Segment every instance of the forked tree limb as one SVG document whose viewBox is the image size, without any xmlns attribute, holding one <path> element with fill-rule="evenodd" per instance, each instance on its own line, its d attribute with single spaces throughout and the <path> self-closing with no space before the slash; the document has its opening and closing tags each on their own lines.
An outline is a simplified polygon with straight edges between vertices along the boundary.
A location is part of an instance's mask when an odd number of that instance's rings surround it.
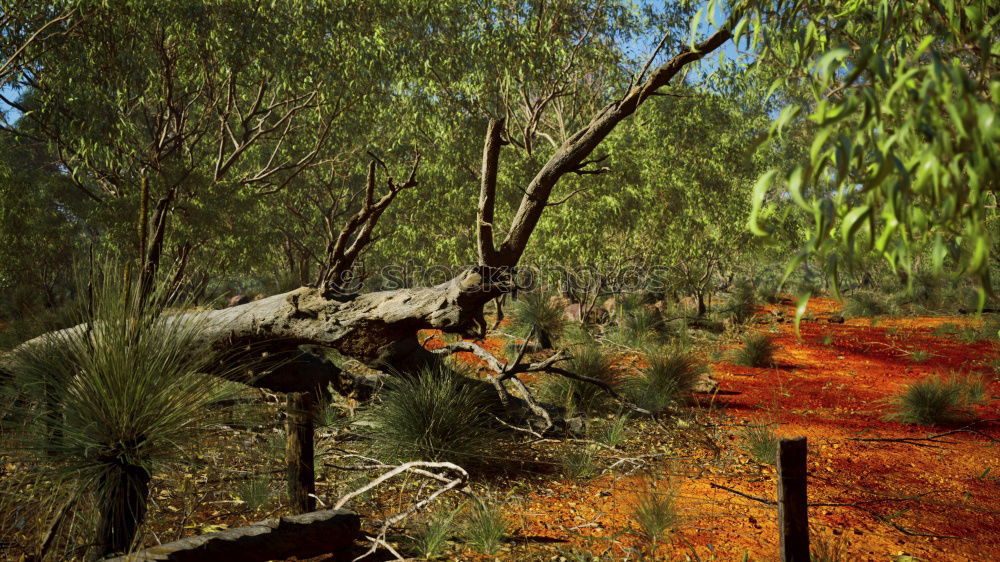
<svg viewBox="0 0 1000 562">
<path fill-rule="evenodd" d="M 545 208 L 552 190 L 562 176 L 577 171 L 586 159 L 620 122 L 630 116 L 659 89 L 665 86 L 689 64 L 699 60 L 719 47 L 732 38 L 730 27 L 733 20 L 732 16 L 722 28 L 706 39 L 693 47 L 687 46 L 680 53 L 653 70 L 645 81 L 631 87 L 621 100 L 613 102 L 600 110 L 587 125 L 568 138 L 536 174 L 526 189 L 507 236 L 498 249 L 499 265 L 512 266 L 517 264 L 527 245 L 529 239 Z"/>
</svg>

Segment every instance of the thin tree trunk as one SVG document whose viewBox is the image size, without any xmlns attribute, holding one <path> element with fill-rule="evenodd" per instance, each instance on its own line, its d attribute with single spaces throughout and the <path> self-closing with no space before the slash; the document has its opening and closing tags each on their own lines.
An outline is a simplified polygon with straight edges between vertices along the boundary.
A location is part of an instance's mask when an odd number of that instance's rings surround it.
<svg viewBox="0 0 1000 562">
<path fill-rule="evenodd" d="M 130 549 L 140 526 L 144 521 L 147 510 L 147 500 L 149 489 L 150 476 L 145 468 L 126 464 L 117 464 L 106 473 L 98 485 L 98 505 L 101 512 L 97 530 L 97 545 L 93 552 L 94 558 L 103 558 L 115 553 L 125 553 Z"/>
</svg>

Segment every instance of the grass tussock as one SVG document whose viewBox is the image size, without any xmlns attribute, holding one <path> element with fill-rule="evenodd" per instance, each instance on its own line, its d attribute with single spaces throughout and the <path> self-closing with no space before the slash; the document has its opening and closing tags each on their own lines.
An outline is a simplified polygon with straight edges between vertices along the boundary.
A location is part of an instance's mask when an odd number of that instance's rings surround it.
<svg viewBox="0 0 1000 562">
<path fill-rule="evenodd" d="M 396 376 L 389 381 L 381 397 L 381 403 L 371 411 L 374 436 L 384 455 L 398 461 L 421 460 L 449 461 L 464 466 L 481 464 L 488 457 L 495 454 L 495 447 L 502 434 L 495 425 L 493 414 L 497 406 L 495 395 L 484 385 L 460 375 L 443 365 L 425 368 L 415 376 Z"/>
<path fill-rule="evenodd" d="M 521 294 L 518 299 L 514 301 L 510 315 L 513 321 L 515 334 L 521 337 L 527 337 L 532 330 L 542 348 L 552 348 L 556 340 L 560 337 L 565 326 L 564 310 L 559 300 L 551 298 L 549 294 L 540 290 Z"/>
<path fill-rule="evenodd" d="M 973 417 L 972 407 L 986 400 L 986 389 L 984 381 L 978 376 L 955 376 L 946 379 L 935 375 L 930 375 L 909 385 L 897 396 L 891 400 L 891 412 L 886 416 L 889 420 L 915 424 L 934 425 L 943 425 L 962 421 Z"/>
<path fill-rule="evenodd" d="M 507 533 L 508 523 L 497 506 L 484 504 L 477 504 L 473 509 L 466 523 L 465 538 L 477 551 L 488 556 L 492 556 L 497 552 Z"/>
<path fill-rule="evenodd" d="M 650 482 L 646 490 L 641 492 L 636 502 L 632 516 L 633 521 L 637 526 L 637 534 L 645 540 L 655 544 L 669 533 L 676 529 L 679 522 L 679 517 L 676 504 L 677 490 L 673 487 L 657 482 Z"/>
<path fill-rule="evenodd" d="M 111 263 L 91 273 L 87 302 L 80 303 L 76 322 L 87 327 L 51 333 L 42 344 L 19 348 L 14 354 L 13 378 L 3 386 L 0 398 L 13 407 L 13 415 L 4 417 L 0 433 L 5 435 L 0 451 L 0 457 L 10 456 L 37 468 L 54 495 L 64 494 L 96 509 L 97 529 L 87 540 L 93 557 L 128 551 L 145 520 L 151 479 L 157 473 L 180 465 L 202 446 L 205 437 L 230 419 L 227 404 L 234 404 L 239 386 L 224 382 L 222 378 L 205 374 L 218 358 L 208 349 L 196 354 L 206 319 L 198 314 L 159 316 L 167 301 L 162 287 L 153 287 L 145 298 L 138 298 L 136 284 L 123 281 L 120 266 Z M 229 373 L 235 380 L 241 370 L 235 367 Z M 21 498 L 29 503 L 39 498 Z"/>
<path fill-rule="evenodd" d="M 844 307 L 843 312 L 845 316 L 859 318 L 873 318 L 895 313 L 895 307 L 891 300 L 884 296 L 878 293 L 867 291 L 858 291 L 849 296 Z"/>
<path fill-rule="evenodd" d="M 421 558 L 432 559 L 440 557 L 448 540 L 454 531 L 453 521 L 457 512 L 443 514 L 437 514 L 429 519 L 418 531 L 410 546 Z"/>
<path fill-rule="evenodd" d="M 572 479 L 588 479 L 597 476 L 600 471 L 596 447 L 570 443 L 563 455 L 561 461 L 562 470 L 565 476 Z"/>
<path fill-rule="evenodd" d="M 611 397 L 600 387 L 591 383 L 551 374 L 546 380 L 542 390 L 542 396 L 546 401 L 565 408 L 568 416 L 576 412 L 596 413 L 609 407 L 612 401 Z M 620 385 L 619 378 L 612 368 L 612 361 L 599 345 L 582 346 L 573 352 L 573 358 L 565 364 L 566 370 L 580 376 L 600 381 L 617 390 Z"/>
<path fill-rule="evenodd" d="M 762 464 L 775 465 L 777 461 L 778 443 L 778 437 L 769 425 L 756 425 L 746 427 L 741 434 L 741 440 L 744 450 L 753 458 Z"/>
<path fill-rule="evenodd" d="M 739 365 L 758 368 L 774 366 L 774 354 L 777 349 L 773 342 L 767 335 L 759 333 L 750 333 L 745 336 L 743 340 L 743 345 L 735 351 L 732 358 L 733 362 Z"/>
<path fill-rule="evenodd" d="M 756 309 L 757 300 L 754 288 L 749 282 L 742 282 L 737 284 L 727 303 L 726 309 L 730 317 L 735 324 L 744 324 L 748 322 L 752 319 Z"/>
<path fill-rule="evenodd" d="M 639 376 L 631 380 L 627 388 L 628 395 L 637 405 L 653 412 L 661 411 L 682 401 L 691 391 L 702 374 L 706 372 L 706 367 L 686 353 L 668 353 L 660 352 L 649 357 L 648 366 L 640 371 Z"/>
</svg>

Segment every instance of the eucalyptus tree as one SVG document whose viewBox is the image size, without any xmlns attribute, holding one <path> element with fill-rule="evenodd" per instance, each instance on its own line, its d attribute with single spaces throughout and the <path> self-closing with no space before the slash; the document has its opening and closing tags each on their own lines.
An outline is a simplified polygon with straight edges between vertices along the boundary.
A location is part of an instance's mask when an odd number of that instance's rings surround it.
<svg viewBox="0 0 1000 562">
<path fill-rule="evenodd" d="M 811 256 L 822 260 L 833 282 L 857 253 L 875 251 L 896 271 L 911 272 L 919 246 L 930 246 L 934 270 L 980 281 L 980 306 L 991 287 L 989 278 L 997 191 L 1000 186 L 1000 129 L 997 118 L 1000 89 L 1000 11 L 995 2 L 943 0 L 856 2 L 819 0 L 808 2 L 766 2 L 753 7 L 735 29 L 734 36 L 759 50 L 758 63 L 781 71 L 772 88 L 790 87 L 805 92 L 805 100 L 785 106 L 770 128 L 769 139 L 780 139 L 789 127 L 805 121 L 811 127 L 808 152 L 792 170 L 767 172 L 756 185 L 750 229 L 760 235 L 768 235 L 772 218 L 795 209 L 808 218 L 811 227 L 808 243 L 790 264 L 790 268 Z M 788 201 L 794 205 L 766 204 L 770 192 L 770 201 Z"/>
<path fill-rule="evenodd" d="M 275 12 L 254 2 L 218 4 L 181 0 L 166 2 L 67 2 L 70 17 L 53 24 L 49 3 L 23 2 L 5 12 L 6 31 L 26 29 L 18 34 L 4 33 L 5 51 L 17 51 L 5 63 L 3 102 L 21 113 L 17 123 L 4 123 L 6 133 L 47 142 L 55 164 L 66 171 L 76 189 L 91 200 L 104 242 L 140 256 L 144 279 L 151 279 L 168 250 L 182 272 L 193 249 L 225 240 L 234 227 L 245 226 L 246 210 L 261 205 L 261 199 L 284 190 L 309 169 L 329 170 L 342 152 L 336 133 L 355 118 L 354 109 L 369 97 L 391 98 L 392 45 L 387 39 L 388 29 L 400 13 L 392 6 L 360 7 L 351 2 L 292 2 Z M 38 34 L 61 24 L 64 29 L 58 37 L 42 42 L 22 39 L 34 25 Z M 30 105 L 24 102 L 23 92 L 31 92 Z"/>
</svg>

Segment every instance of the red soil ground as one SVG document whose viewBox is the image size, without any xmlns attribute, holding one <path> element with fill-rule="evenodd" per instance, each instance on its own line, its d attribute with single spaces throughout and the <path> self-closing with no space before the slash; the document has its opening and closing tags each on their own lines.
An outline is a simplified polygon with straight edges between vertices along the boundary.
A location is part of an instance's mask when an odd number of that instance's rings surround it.
<svg viewBox="0 0 1000 562">
<path fill-rule="evenodd" d="M 778 436 L 807 436 L 809 445 L 809 502 L 840 505 L 810 508 L 813 543 L 839 549 L 843 560 L 911 560 L 1000 560 L 1000 424 L 997 409 L 1000 388 L 989 365 L 998 353 L 993 342 L 964 343 L 932 332 L 940 324 L 974 325 L 973 319 L 928 317 L 870 320 L 857 319 L 834 325 L 827 319 L 841 307 L 829 298 L 810 301 L 811 321 L 804 321 L 797 336 L 790 321 L 765 327 L 778 347 L 776 368 L 752 369 L 718 361 L 710 367 L 723 392 L 700 400 L 715 434 L 704 438 L 715 443 L 692 456 L 662 463 L 676 489 L 681 521 L 678 531 L 653 548 L 629 531 L 636 500 L 650 485 L 646 475 L 606 475 L 590 481 L 553 480 L 550 475 L 524 484 L 526 491 L 505 510 L 519 537 L 529 543 L 557 542 L 565 548 L 623 559 L 629 546 L 657 560 L 773 560 L 777 558 L 776 508 L 713 486 L 720 485 L 761 499 L 775 498 L 775 468 L 752 461 L 741 449 L 740 424 L 772 424 Z M 932 441 L 897 441 L 901 438 L 923 438 L 953 429 L 910 425 L 885 421 L 889 399 L 926 374 L 982 373 L 988 382 L 989 400 L 978 408 L 976 426 Z M 518 548 L 501 554 L 502 559 L 553 559 L 551 550 Z M 635 431 L 647 450 L 667 433 L 647 422 Z M 790 319 L 793 307 L 778 305 L 761 310 L 764 319 L 777 307 Z M 927 353 L 927 359 L 917 363 L 908 353 L 919 349 Z"/>
</svg>

